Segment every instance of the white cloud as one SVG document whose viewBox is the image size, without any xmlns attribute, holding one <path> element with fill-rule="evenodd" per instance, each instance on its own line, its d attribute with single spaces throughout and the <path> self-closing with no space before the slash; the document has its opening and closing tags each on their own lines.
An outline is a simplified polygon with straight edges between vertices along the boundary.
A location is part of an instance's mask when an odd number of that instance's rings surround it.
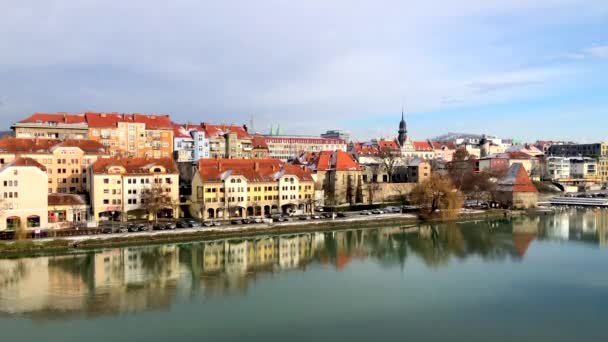
<svg viewBox="0 0 608 342">
<path fill-rule="evenodd" d="M 608 45 L 604 45 L 606 46 L 596 46 L 585 49 L 585 53 L 590 56 L 600 58 L 608 58 Z"/>
<path fill-rule="evenodd" d="M 587 0 L 512 0 L 496 1 L 466 0 L 455 2 L 433 0 L 421 2 L 385 1 L 354 2 L 349 0 L 292 2 L 280 1 L 220 1 L 175 0 L 170 3 L 138 0 L 124 2 L 55 0 L 25 1 L 0 1 L 0 99 L 0 117 L 14 120 L 35 111 L 71 111 L 92 110 L 170 112 L 179 120 L 239 121 L 256 113 L 256 121 L 280 122 L 288 130 L 311 133 L 319 132 L 321 122 L 333 128 L 348 128 L 348 121 L 380 113 L 397 112 L 404 101 L 410 112 L 430 111 L 455 106 L 464 106 L 514 100 L 552 91 L 573 71 L 560 66 L 539 65 L 535 50 L 522 43 L 540 27 L 554 27 L 564 20 L 572 21 L 608 8 L 606 2 Z M 585 54 L 602 55 L 601 46 Z"/>
</svg>

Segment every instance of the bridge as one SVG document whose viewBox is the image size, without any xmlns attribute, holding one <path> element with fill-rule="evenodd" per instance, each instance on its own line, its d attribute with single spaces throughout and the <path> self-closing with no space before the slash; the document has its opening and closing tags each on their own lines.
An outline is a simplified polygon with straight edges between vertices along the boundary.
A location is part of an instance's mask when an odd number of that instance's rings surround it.
<svg viewBox="0 0 608 342">
<path fill-rule="evenodd" d="M 553 205 L 558 205 L 581 206 L 605 207 L 608 207 L 608 198 L 590 198 L 568 197 L 554 197 L 549 202 Z"/>
</svg>

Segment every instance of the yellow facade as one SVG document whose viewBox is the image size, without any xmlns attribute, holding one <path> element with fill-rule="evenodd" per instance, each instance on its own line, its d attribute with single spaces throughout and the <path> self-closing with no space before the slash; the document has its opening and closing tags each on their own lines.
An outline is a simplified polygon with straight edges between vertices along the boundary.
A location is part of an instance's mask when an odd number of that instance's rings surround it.
<svg viewBox="0 0 608 342">
<path fill-rule="evenodd" d="M 297 209 L 308 212 L 312 211 L 312 204 L 314 196 L 314 181 L 300 181 L 298 177 L 291 175 L 285 175 L 276 181 L 272 182 L 248 182 L 246 178 L 239 176 L 228 177 L 222 181 L 210 182 L 203 182 L 197 173 L 192 182 L 192 199 L 191 214 L 196 217 L 207 219 L 235 217 L 260 216 L 266 216 L 276 213 L 290 211 Z"/>
</svg>

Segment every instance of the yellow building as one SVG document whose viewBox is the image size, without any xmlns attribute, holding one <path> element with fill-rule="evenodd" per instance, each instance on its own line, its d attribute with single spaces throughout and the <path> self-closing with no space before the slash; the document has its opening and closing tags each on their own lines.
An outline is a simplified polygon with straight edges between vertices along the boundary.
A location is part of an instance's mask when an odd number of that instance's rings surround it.
<svg viewBox="0 0 608 342">
<path fill-rule="evenodd" d="M 17 158 L 0 167 L 0 231 L 9 230 L 16 230 L 20 228 L 29 229 L 27 230 L 47 228 L 47 198 L 46 194 L 41 196 L 40 191 L 46 188 L 47 182 L 47 178 L 46 171 L 43 165 L 30 158 Z"/>
<path fill-rule="evenodd" d="M 310 172 L 294 165 L 286 164 L 278 160 L 270 159 L 222 159 L 220 160 L 199 160 L 198 169 L 192 180 L 192 203 L 190 211 L 193 216 L 207 219 L 254 216 L 266 216 L 276 213 L 290 213 L 298 210 L 309 212 L 313 210 L 314 181 Z"/>
<path fill-rule="evenodd" d="M 608 156 L 604 156 L 599 158 L 598 165 L 598 177 L 602 180 L 600 181 L 604 184 L 608 183 Z"/>
<path fill-rule="evenodd" d="M 109 158 L 107 159 L 99 159 L 91 168 L 91 185 L 90 190 L 91 206 L 95 220 L 125 220 L 129 217 L 136 218 L 148 218 L 149 210 L 145 201 L 150 201 L 149 193 L 157 190 L 167 194 L 163 208 L 157 213 L 158 217 L 177 217 L 179 201 L 179 173 L 175 162 L 170 158 L 151 159 L 139 158 Z"/>
<path fill-rule="evenodd" d="M 109 154 L 107 149 L 99 143 L 94 141 L 81 139 L 70 139 L 66 140 L 50 139 L 4 138 L 0 140 L 0 167 L 19 157 L 34 159 L 45 167 L 48 177 L 46 188 L 49 193 L 84 193 L 87 189 L 87 170 L 98 158 L 108 158 Z"/>
</svg>

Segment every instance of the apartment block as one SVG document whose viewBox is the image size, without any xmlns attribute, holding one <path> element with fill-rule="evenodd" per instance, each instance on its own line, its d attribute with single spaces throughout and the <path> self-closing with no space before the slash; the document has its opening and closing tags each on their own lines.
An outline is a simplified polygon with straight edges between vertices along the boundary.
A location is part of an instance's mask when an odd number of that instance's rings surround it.
<svg viewBox="0 0 608 342">
<path fill-rule="evenodd" d="M 317 153 L 323 151 L 334 151 L 336 150 L 347 151 L 347 144 L 345 140 L 340 138 L 328 138 L 308 136 L 269 135 L 264 137 L 269 153 L 269 157 L 283 161 L 287 161 L 295 158 L 302 153 Z"/>
<path fill-rule="evenodd" d="M 298 210 L 309 212 L 314 208 L 314 182 L 311 172 L 295 165 L 286 164 L 278 160 L 270 159 L 223 159 L 221 160 L 199 160 L 198 171 L 194 176 L 192 183 L 192 199 L 191 214 L 196 217 L 207 219 L 270 215 L 277 213 L 288 213 Z"/>
<path fill-rule="evenodd" d="M 106 159 L 100 159 L 91 167 L 91 205 L 94 219 L 102 221 L 115 220 L 113 221 L 132 219 L 153 219 L 146 206 L 151 204 L 145 202 L 150 200 L 149 193 L 157 190 L 161 191 L 170 203 L 166 205 L 157 213 L 158 217 L 173 218 L 178 217 L 179 189 L 179 173 L 175 161 L 171 158 L 150 159 L 142 158 L 124 158 L 117 157 Z"/>
<path fill-rule="evenodd" d="M 31 158 L 44 166 L 48 177 L 45 187 L 48 193 L 85 193 L 87 189 L 87 184 L 90 180 L 87 176 L 87 169 L 97 160 L 101 158 L 109 158 L 109 152 L 107 148 L 98 142 L 84 139 L 71 139 L 61 140 L 55 139 L 1 138 L 0 143 L 0 167 L 20 157 Z M 42 187 L 36 190 L 41 191 Z"/>
</svg>

